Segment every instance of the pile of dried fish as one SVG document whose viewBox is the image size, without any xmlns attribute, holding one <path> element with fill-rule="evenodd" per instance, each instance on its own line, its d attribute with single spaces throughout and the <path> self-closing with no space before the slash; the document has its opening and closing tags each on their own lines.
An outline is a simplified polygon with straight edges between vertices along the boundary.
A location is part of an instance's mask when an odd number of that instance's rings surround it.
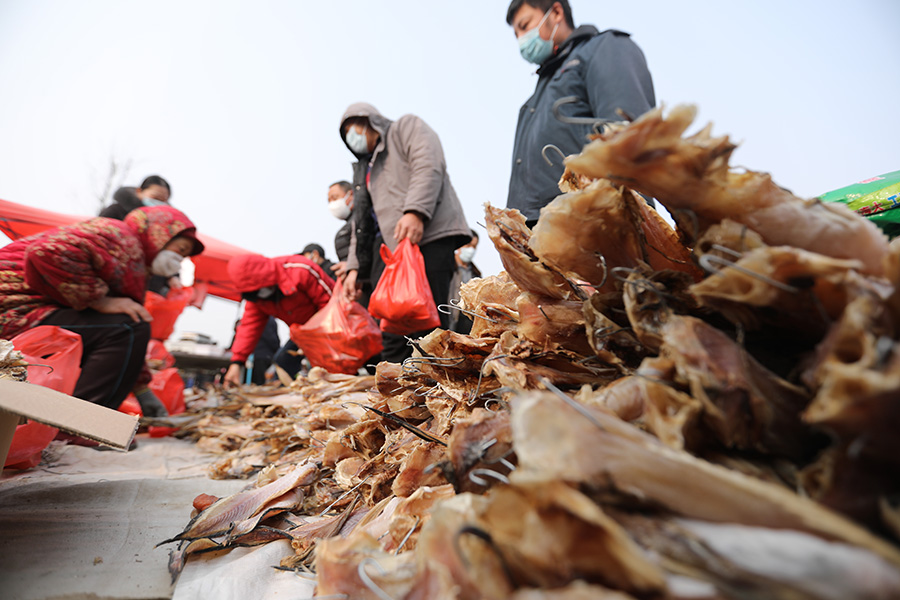
<svg viewBox="0 0 900 600">
<path fill-rule="evenodd" d="M 900 598 L 900 517 L 894 505 L 900 488 L 898 439 L 893 433 L 900 404 L 900 251 L 872 225 L 848 210 L 794 197 L 764 174 L 728 168 L 734 145 L 706 129 L 686 137 L 694 109 L 679 106 L 666 115 L 657 109 L 624 127 L 599 135 L 567 163 L 560 196 L 545 208 L 533 232 L 518 212 L 486 207 L 486 226 L 506 271 L 464 285 L 459 306 L 475 318 L 469 336 L 439 330 L 414 342 L 414 357 L 401 364 L 380 363 L 374 377 L 335 375 L 316 369 L 281 391 L 244 389 L 203 410 L 179 433 L 221 456 L 211 468 L 214 477 L 257 477 L 256 485 L 230 498 L 197 498 L 197 516 L 177 536 L 170 566 L 175 577 L 190 553 L 288 538 L 296 551 L 280 567 L 315 574 L 318 596 L 379 599 L 450 598 L 576 599 L 581 598 Z M 652 196 L 672 213 L 678 228 L 672 229 L 639 194 Z"/>
</svg>

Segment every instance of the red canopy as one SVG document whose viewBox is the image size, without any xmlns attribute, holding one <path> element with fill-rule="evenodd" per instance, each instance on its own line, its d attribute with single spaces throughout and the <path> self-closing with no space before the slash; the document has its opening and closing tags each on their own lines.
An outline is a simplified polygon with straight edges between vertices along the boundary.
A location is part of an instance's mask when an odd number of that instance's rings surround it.
<svg viewBox="0 0 900 600">
<path fill-rule="evenodd" d="M 233 256 L 250 253 L 249 251 L 200 233 L 197 235 L 205 247 L 203 254 L 191 258 L 195 266 L 195 283 L 205 283 L 208 287 L 208 293 L 223 298 L 236 301 L 240 301 L 240 294 L 235 290 L 227 271 L 227 263 Z M 13 240 L 32 235 L 51 228 L 62 226 L 91 218 L 63 214 L 27 206 L 0 199 L 0 231 Z"/>
</svg>

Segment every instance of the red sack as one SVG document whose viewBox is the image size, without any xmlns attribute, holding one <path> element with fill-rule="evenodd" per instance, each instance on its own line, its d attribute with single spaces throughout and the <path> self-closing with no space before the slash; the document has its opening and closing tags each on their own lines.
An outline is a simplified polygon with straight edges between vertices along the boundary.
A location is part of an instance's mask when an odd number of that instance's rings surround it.
<svg viewBox="0 0 900 600">
<path fill-rule="evenodd" d="M 11 341 L 16 349 L 20 351 L 29 365 L 27 369 L 29 382 L 71 395 L 81 373 L 82 344 L 80 335 L 56 326 L 37 326 L 14 337 Z M 39 465 L 42 452 L 57 435 L 59 429 L 33 421 L 16 427 L 4 467 L 19 469 L 27 469 Z"/>
<path fill-rule="evenodd" d="M 291 324 L 290 329 L 290 337 L 303 352 L 313 366 L 319 366 L 333 373 L 356 374 L 359 368 L 364 365 L 366 360 L 383 349 L 381 332 L 377 324 L 362 305 L 357 302 L 349 303 L 343 300 L 340 281 L 333 288 L 332 296 L 328 303 L 304 324 Z"/>
<path fill-rule="evenodd" d="M 166 297 L 151 291 L 146 292 L 145 306 L 153 318 L 151 322 L 151 338 L 159 340 L 166 340 L 173 333 L 176 321 L 194 295 L 193 287 L 186 287 L 178 289 L 170 289 Z"/>
<path fill-rule="evenodd" d="M 369 311 L 373 317 L 381 319 L 381 330 L 402 335 L 434 328 L 441 324 L 426 275 L 423 257 L 418 246 L 410 243 L 408 239 L 404 238 L 393 253 L 383 243 L 380 252 L 386 266 L 371 296 L 369 303 Z"/>
</svg>

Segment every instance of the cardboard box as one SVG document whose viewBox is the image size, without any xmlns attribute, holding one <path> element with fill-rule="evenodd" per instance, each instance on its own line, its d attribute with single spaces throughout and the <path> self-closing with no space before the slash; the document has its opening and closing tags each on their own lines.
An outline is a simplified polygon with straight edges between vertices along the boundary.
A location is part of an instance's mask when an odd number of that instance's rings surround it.
<svg viewBox="0 0 900 600">
<path fill-rule="evenodd" d="M 100 406 L 41 386 L 0 378 L 0 466 L 5 462 L 13 436 L 21 416 L 98 442 L 117 449 L 127 450 L 139 425 L 138 417 Z"/>
</svg>

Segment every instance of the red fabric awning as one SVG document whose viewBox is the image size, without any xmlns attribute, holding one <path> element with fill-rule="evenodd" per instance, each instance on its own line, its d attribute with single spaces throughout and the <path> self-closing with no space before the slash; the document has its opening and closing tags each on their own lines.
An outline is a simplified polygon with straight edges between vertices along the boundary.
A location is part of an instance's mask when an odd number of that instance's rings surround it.
<svg viewBox="0 0 900 600">
<path fill-rule="evenodd" d="M 240 294 L 235 290 L 227 271 L 227 263 L 233 256 L 250 253 L 250 251 L 199 233 L 198 236 L 206 248 L 202 254 L 191 258 L 195 266 L 195 282 L 207 284 L 209 294 L 234 301 L 240 301 Z M 13 240 L 39 233 L 47 229 L 66 225 L 87 219 L 91 217 L 68 215 L 31 207 L 0 199 L 0 231 Z"/>
</svg>

